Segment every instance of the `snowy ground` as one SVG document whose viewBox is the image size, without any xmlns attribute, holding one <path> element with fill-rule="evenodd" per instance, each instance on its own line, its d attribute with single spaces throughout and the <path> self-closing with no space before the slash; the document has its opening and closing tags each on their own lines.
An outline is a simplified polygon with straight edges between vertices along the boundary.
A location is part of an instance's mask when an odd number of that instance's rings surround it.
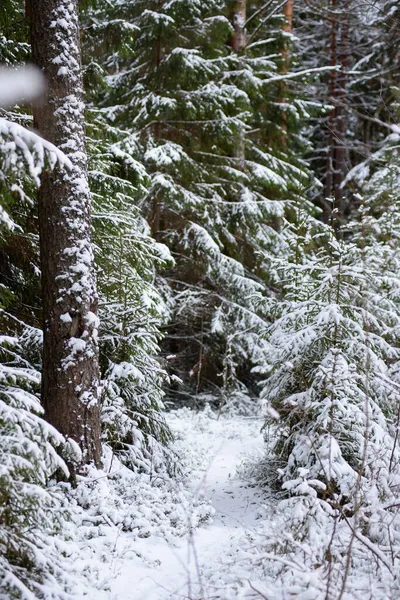
<svg viewBox="0 0 400 600">
<path fill-rule="evenodd" d="M 261 429 L 262 419 L 222 416 L 220 420 L 209 410 L 198 413 L 184 409 L 168 414 L 169 423 L 176 436 L 174 450 L 184 473 L 173 478 L 156 474 L 134 473 L 106 454 L 103 470 L 89 473 L 71 496 L 68 506 L 72 516 L 64 535 L 55 541 L 58 553 L 64 557 L 54 583 L 59 586 L 63 577 L 70 594 L 57 593 L 52 598 L 66 600 L 367 600 L 397 600 L 400 596 L 399 551 L 370 542 L 361 530 L 353 536 L 358 517 L 332 519 L 329 507 L 313 493 L 287 497 L 254 483 L 257 476 L 268 476 L 269 468 Z M 400 536 L 400 529 L 389 512 L 382 511 L 374 516 L 373 527 L 386 527 L 392 537 Z M 304 481 L 299 477 L 299 484 L 304 488 Z"/>
<path fill-rule="evenodd" d="M 192 473 L 186 482 L 186 493 L 181 500 L 187 511 L 187 533 L 183 536 L 173 535 L 167 527 L 165 535 L 160 535 L 159 530 L 145 538 L 136 536 L 111 525 L 105 526 L 98 537 L 91 542 L 91 560 L 83 558 L 79 569 L 83 572 L 97 563 L 97 582 L 89 598 L 95 600 L 162 600 L 227 598 L 224 591 L 236 578 L 235 557 L 240 551 L 240 541 L 255 526 L 263 500 L 263 492 L 256 487 L 252 487 L 237 474 L 237 468 L 247 459 L 262 453 L 263 443 L 260 431 L 262 421 L 256 418 L 222 417 L 219 421 L 208 413 L 200 414 L 184 410 L 170 415 L 169 421 L 178 438 L 176 448 Z M 204 514 L 204 522 L 199 524 L 202 509 Z M 182 492 L 177 489 L 178 500 Z M 192 521 L 198 527 L 190 527 Z"/>
</svg>

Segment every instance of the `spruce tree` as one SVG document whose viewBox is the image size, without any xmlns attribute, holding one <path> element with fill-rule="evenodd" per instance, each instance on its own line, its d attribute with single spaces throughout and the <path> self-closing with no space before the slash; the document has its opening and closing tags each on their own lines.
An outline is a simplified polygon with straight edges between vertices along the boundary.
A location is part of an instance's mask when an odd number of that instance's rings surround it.
<svg viewBox="0 0 400 600">
<path fill-rule="evenodd" d="M 144 470 L 164 469 L 169 463 L 167 444 L 172 437 L 162 413 L 163 388 L 168 376 L 157 359 L 159 351 L 160 328 L 167 318 L 169 309 L 156 284 L 156 269 L 161 270 L 173 262 L 167 248 L 151 239 L 149 227 L 135 203 L 142 193 L 146 180 L 146 174 L 142 166 L 133 159 L 128 151 L 118 144 L 118 134 L 104 124 L 92 106 L 93 122 L 89 123 L 88 147 L 90 152 L 89 175 L 94 201 L 93 211 L 95 256 L 98 276 L 100 328 L 99 332 L 100 352 L 100 365 L 104 392 L 101 415 L 103 440 L 110 445 L 124 463 L 132 468 Z"/>
<path fill-rule="evenodd" d="M 279 69 L 255 41 L 258 34 L 264 36 L 271 25 L 253 18 L 253 48 L 247 58 L 231 46 L 234 29 L 229 20 L 230 12 L 222 2 L 146 4 L 145 11 L 141 2 L 128 2 L 118 6 L 118 15 L 106 4 L 92 14 L 91 32 L 107 31 L 124 42 L 123 49 L 117 54 L 111 51 L 103 58 L 102 67 L 112 73 L 105 78 L 109 86 L 100 99 L 103 115 L 126 136 L 120 147 L 128 148 L 132 156 L 144 166 L 150 178 L 147 190 L 138 200 L 150 225 L 154 238 L 170 247 L 176 266 L 165 273 L 173 313 L 162 350 L 167 355 L 171 373 L 183 378 L 187 395 L 225 386 L 227 358 L 231 354 L 229 384 L 240 388 L 259 345 L 264 346 L 257 333 L 262 320 L 259 306 L 270 280 L 268 269 L 259 258 L 260 248 L 276 251 L 286 245 L 279 232 L 290 198 L 298 193 L 300 182 L 307 182 L 307 176 L 300 165 L 293 165 L 285 152 L 279 152 L 282 128 L 274 126 L 275 115 L 283 122 L 281 105 L 272 102 L 269 117 L 265 114 L 265 93 L 275 85 L 268 81 Z M 275 127 L 276 145 L 270 148 L 266 142 Z M 275 29 L 281 32 L 280 14 Z"/>
<path fill-rule="evenodd" d="M 116 145 L 120 132 L 105 123 L 101 110 L 93 103 L 96 87 L 99 82 L 98 73 L 88 65 L 84 72 L 88 91 L 87 100 L 90 104 L 87 112 L 87 145 L 89 157 L 89 177 L 93 207 L 93 237 L 99 292 L 99 313 L 102 323 L 99 333 L 100 364 L 103 394 L 102 411 L 102 438 L 121 454 L 132 467 L 153 468 L 160 463 L 165 467 L 166 451 L 164 444 L 171 436 L 161 413 L 165 374 L 155 357 L 158 353 L 159 328 L 168 313 L 168 307 L 154 285 L 156 263 L 160 269 L 171 260 L 165 247 L 154 242 L 149 235 L 148 226 L 133 205 L 143 192 L 146 175 L 143 166 L 133 160 L 127 149 Z M 38 334 L 35 347 L 33 368 L 41 370 L 40 355 L 41 351 L 40 330 L 42 317 L 36 188 L 21 161 L 22 168 L 11 176 L 10 172 L 2 184 L 2 206 L 13 223 L 12 227 L 3 230 L 0 253 L 2 282 L 0 293 L 3 306 L 29 328 L 34 327 Z M 16 2 L 12 7 L 17 13 L 11 14 L 9 9 L 3 31 L 13 37 L 1 49 L 5 58 L 7 48 L 13 51 L 6 58 L 12 64 L 28 56 L 27 25 L 22 4 Z M 17 107 L 6 113 L 11 121 L 31 125 L 31 117 L 24 108 Z M 3 331 L 11 335 L 22 335 L 21 331 L 10 325 L 10 320 L 2 319 Z M 26 27 L 18 29 L 18 35 L 8 24 L 25 23 Z M 40 172 L 35 162 L 35 177 Z"/>
<path fill-rule="evenodd" d="M 269 329 L 270 359 L 264 370 L 266 377 L 262 393 L 267 407 L 267 423 L 277 429 L 267 471 L 264 476 L 280 488 L 282 494 L 272 532 L 264 545 L 266 551 L 285 555 L 286 564 L 281 573 L 282 594 L 294 583 L 291 565 L 296 564 L 298 592 L 305 590 L 330 597 L 346 593 L 350 597 L 360 589 L 368 589 L 370 583 L 360 586 L 361 576 L 372 558 L 379 555 L 378 581 L 385 581 L 389 562 L 388 528 L 398 529 L 397 489 L 399 472 L 398 419 L 399 388 L 398 383 L 399 279 L 396 270 L 398 250 L 396 243 L 381 244 L 372 234 L 374 227 L 370 215 L 364 214 L 360 222 L 352 227 L 352 241 L 337 239 L 338 231 L 332 226 L 324 226 L 317 235 L 300 237 L 292 262 L 282 261 L 279 265 L 286 296 L 276 307 L 276 319 Z"/>
<path fill-rule="evenodd" d="M 43 419 L 43 410 L 39 402 L 40 374 L 41 330 L 25 323 L 21 313 L 13 314 L 17 306 L 21 309 L 20 287 L 21 273 L 19 262 L 9 261 L 13 254 L 18 255 L 18 240 L 22 238 L 21 216 L 29 208 L 30 198 L 23 190 L 32 189 L 39 184 L 39 175 L 44 169 L 51 170 L 58 163 L 60 168 L 71 168 L 70 161 L 54 146 L 20 125 L 0 117 L 0 184 L 2 204 L 0 208 L 0 240 L 3 253 L 0 286 L 0 321 L 2 334 L 0 338 L 0 551 L 0 595 L 9 598 L 29 599 L 44 592 L 52 598 L 51 589 L 46 587 L 47 577 L 57 569 L 59 557 L 48 548 L 48 535 L 55 532 L 61 523 L 59 517 L 60 499 L 55 488 L 47 487 L 51 477 L 58 471 L 68 477 L 68 469 L 55 450 L 56 445 L 65 448 L 65 438 Z M 30 78 L 30 85 L 25 87 L 25 98 L 28 90 L 32 93 L 41 81 L 39 73 L 27 72 L 19 73 L 11 70 L 0 74 L 0 86 L 14 102 L 19 100 L 17 91 L 20 87 L 21 77 Z M 19 248 L 19 256 L 24 256 L 26 246 Z M 28 248 L 32 238 L 27 234 Z M 4 256 L 6 248 L 12 249 Z"/>
<path fill-rule="evenodd" d="M 78 443 L 82 451 L 82 463 L 94 462 L 99 466 L 101 459 L 99 404 L 100 400 L 100 378 L 98 358 L 98 338 L 97 295 L 91 239 L 91 199 L 87 179 L 82 72 L 81 72 L 79 16 L 77 2 L 45 0 L 36 4 L 30 16 L 31 24 L 32 56 L 35 62 L 45 73 L 48 83 L 47 102 L 34 109 L 35 123 L 42 135 L 63 149 L 69 157 L 73 166 L 70 173 L 58 171 L 43 175 L 38 194 L 44 337 L 42 391 L 41 396 L 47 418 L 58 430 Z"/>
<path fill-rule="evenodd" d="M 271 327 L 270 343 L 273 360 L 272 372 L 265 385 L 263 393 L 273 409 L 279 412 L 282 435 L 275 449 L 285 462 L 281 475 L 285 488 L 290 489 L 291 483 L 300 471 L 314 481 L 320 481 L 325 497 L 339 504 L 352 506 L 358 477 L 362 473 L 366 483 L 372 484 L 373 460 L 387 461 L 387 472 L 393 443 L 387 426 L 394 417 L 394 406 L 387 406 L 378 379 L 387 377 L 389 363 L 397 359 L 396 332 L 399 322 L 398 308 L 394 299 L 386 298 L 379 276 L 379 260 L 374 261 L 372 254 L 377 248 L 358 248 L 353 244 L 337 240 L 328 229 L 323 248 L 304 263 L 293 264 L 291 276 L 286 272 L 286 297 L 279 307 L 281 314 Z"/>
</svg>

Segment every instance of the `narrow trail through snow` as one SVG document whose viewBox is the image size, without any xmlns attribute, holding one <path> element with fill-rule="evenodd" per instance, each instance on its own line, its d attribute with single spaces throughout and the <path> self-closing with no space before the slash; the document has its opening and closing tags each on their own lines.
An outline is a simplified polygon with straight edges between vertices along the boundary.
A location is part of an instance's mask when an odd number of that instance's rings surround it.
<svg viewBox="0 0 400 600">
<path fill-rule="evenodd" d="M 169 542 L 159 537 L 151 537 L 140 541 L 140 561 L 121 557 L 115 564 L 115 576 L 110 585 L 109 600 L 204 600 L 218 597 L 218 576 L 223 570 L 225 583 L 231 570 L 233 582 L 234 574 L 229 565 L 234 563 L 234 554 L 240 550 L 239 541 L 246 532 L 251 532 L 256 522 L 263 499 L 263 493 L 259 488 L 252 487 L 237 474 L 237 469 L 246 458 L 259 454 L 262 450 L 261 420 L 256 419 L 236 418 L 207 421 L 203 428 L 194 420 L 198 416 L 192 415 L 191 420 L 175 420 L 171 424 L 191 452 L 197 455 L 197 465 L 193 471 L 190 485 L 194 495 L 202 497 L 212 505 L 215 511 L 212 522 L 206 522 L 185 538 L 175 538 Z"/>
</svg>

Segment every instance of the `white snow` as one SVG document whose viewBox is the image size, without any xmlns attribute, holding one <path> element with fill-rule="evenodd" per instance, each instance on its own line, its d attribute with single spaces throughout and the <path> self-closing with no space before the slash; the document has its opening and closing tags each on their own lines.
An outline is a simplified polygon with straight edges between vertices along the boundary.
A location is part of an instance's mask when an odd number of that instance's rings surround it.
<svg viewBox="0 0 400 600">
<path fill-rule="evenodd" d="M 39 176 L 45 166 L 46 156 L 50 167 L 53 168 L 57 162 L 68 169 L 72 167 L 71 161 L 65 154 L 52 144 L 42 138 L 37 134 L 25 128 L 18 124 L 1 117 L 0 120 L 0 153 L 3 158 L 3 167 L 5 171 L 19 171 L 19 156 L 23 157 L 24 168 L 29 174 L 37 185 L 40 183 Z M 4 78 L 0 77 L 0 84 L 1 86 Z"/>
<path fill-rule="evenodd" d="M 209 588 L 210 573 L 215 577 L 221 569 L 225 570 L 226 557 L 237 550 L 238 543 L 243 534 L 255 526 L 263 494 L 259 489 L 251 487 L 236 474 L 237 468 L 249 454 L 259 451 L 262 446 L 261 420 L 235 419 L 209 420 L 204 431 L 196 427 L 196 421 L 202 420 L 198 414 L 192 413 L 189 419 L 173 418 L 173 428 L 187 435 L 190 428 L 190 442 L 205 459 L 194 472 L 190 486 L 194 495 L 205 499 L 212 504 L 215 514 L 212 523 L 206 523 L 193 531 L 184 538 L 176 538 L 169 542 L 158 538 L 143 540 L 141 551 L 146 561 L 132 569 L 132 561 L 121 561 L 118 577 L 112 582 L 110 598 L 114 600 L 164 600 L 178 598 L 210 598 L 215 591 Z"/>
<path fill-rule="evenodd" d="M 32 65 L 24 65 L 17 68 L 12 68 L 0 67 L 0 106 L 4 108 L 12 106 L 18 102 L 25 101 L 30 101 L 36 98 L 42 94 L 45 88 L 45 80 L 43 75 L 39 69 Z"/>
<path fill-rule="evenodd" d="M 260 430 L 262 422 L 259 418 L 230 417 L 222 416 L 219 421 L 216 415 L 206 410 L 202 414 L 183 409 L 169 415 L 169 423 L 178 437 L 174 449 L 190 473 L 185 490 L 175 487 L 181 513 L 188 523 L 177 526 L 175 532 L 160 523 L 155 529 L 150 523 L 155 508 L 168 509 L 168 500 L 162 505 L 143 502 L 133 510 L 142 514 L 141 518 L 135 517 L 135 526 L 143 526 L 151 532 L 148 537 L 141 537 L 131 532 L 123 532 L 121 527 L 114 524 L 116 516 L 111 513 L 104 514 L 104 524 L 101 528 L 101 534 L 91 541 L 83 539 L 73 567 L 83 573 L 91 568 L 92 574 L 96 572 L 96 562 L 102 563 L 92 587 L 85 598 L 92 600 L 168 600 L 177 599 L 204 600 L 216 597 L 217 588 L 222 584 L 219 579 L 222 572 L 224 582 L 234 582 L 234 573 L 229 564 L 239 552 L 241 539 L 256 526 L 264 494 L 259 488 L 251 486 L 236 473 L 245 458 L 262 452 L 263 442 Z M 112 505 L 104 489 L 100 496 L 105 507 Z M 85 557 L 90 544 L 92 554 L 90 559 Z M 142 485 L 138 475 L 137 488 Z M 90 502 L 96 501 L 92 494 Z"/>
<path fill-rule="evenodd" d="M 60 321 L 62 321 L 64 323 L 70 323 L 72 322 L 72 318 L 69 312 L 68 312 L 61 315 L 60 316 Z"/>
<path fill-rule="evenodd" d="M 66 540 L 56 542 L 66 555 L 63 569 L 73 597 L 91 600 L 255 600 L 261 598 L 272 600 L 318 600 L 339 598 L 350 540 L 353 565 L 349 572 L 343 600 L 357 600 L 368 597 L 377 600 L 389 600 L 399 597 L 400 588 L 396 576 L 397 570 L 388 571 L 390 559 L 383 548 L 368 539 L 357 528 L 353 539 L 351 518 L 334 520 L 334 509 L 316 494 L 325 485 L 305 468 L 298 469 L 298 477 L 290 482 L 291 495 L 287 497 L 267 487 L 268 475 L 264 440 L 260 431 L 263 421 L 255 417 L 218 415 L 207 408 L 200 413 L 183 408 L 166 416 L 177 438 L 172 447 L 178 461 L 187 476 L 170 477 L 159 473 L 134 473 L 123 466 L 110 450 L 106 450 L 103 470 L 92 469 L 73 492 L 69 506 L 74 516 L 66 527 Z M 327 582 L 325 558 L 328 547 L 339 566 Z M 298 539 L 294 531 L 308 522 L 304 539 Z M 371 572 L 371 559 L 383 555 Z M 381 517 L 389 523 L 394 516 L 386 513 Z M 262 474 L 265 488 L 255 483 Z"/>
</svg>

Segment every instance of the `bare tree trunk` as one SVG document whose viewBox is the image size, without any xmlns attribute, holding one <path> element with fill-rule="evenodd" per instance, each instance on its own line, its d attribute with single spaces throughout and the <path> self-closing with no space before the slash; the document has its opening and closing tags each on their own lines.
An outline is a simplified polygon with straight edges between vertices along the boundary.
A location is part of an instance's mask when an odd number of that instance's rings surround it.
<svg viewBox="0 0 400 600">
<path fill-rule="evenodd" d="M 150 223 L 152 235 L 156 240 L 160 240 L 161 212 L 161 203 L 159 198 L 155 197 L 153 200 L 152 214 L 150 219 Z M 155 67 L 158 71 L 163 57 L 162 54 L 162 46 L 161 29 L 158 34 L 156 45 L 156 60 Z M 162 128 L 160 120 L 156 120 L 154 124 L 154 137 L 158 142 L 161 138 L 162 132 Z M 161 90 L 157 89 L 157 94 L 159 95 Z M 158 7 L 161 11 L 161 5 L 159 2 Z M 160 115 L 157 119 L 161 119 Z"/>
<path fill-rule="evenodd" d="M 236 0 L 233 6 L 232 11 L 231 19 L 234 29 L 234 33 L 230 41 L 232 47 L 235 52 L 239 53 L 245 50 L 247 41 L 246 36 L 246 28 L 245 30 L 246 16 L 247 0 Z M 239 132 L 239 137 L 235 151 L 235 155 L 239 160 L 239 166 L 243 171 L 245 168 L 245 131 L 243 130 Z"/>
<path fill-rule="evenodd" d="M 330 199 L 334 196 L 333 186 L 335 163 L 335 135 L 336 107 L 334 107 L 329 114 L 328 125 L 328 149 L 326 170 L 324 186 L 324 199 Z M 329 21 L 331 29 L 330 34 L 330 66 L 337 67 L 337 17 L 336 12 L 337 4 L 337 0 L 331 0 L 330 9 Z M 337 72 L 333 69 L 330 74 L 329 96 L 331 103 L 336 96 L 337 84 Z M 331 204 L 324 204 L 324 220 L 329 221 L 331 210 Z"/>
<path fill-rule="evenodd" d="M 282 29 L 285 34 L 292 34 L 293 20 L 294 0 L 287 0 L 283 7 L 283 12 L 284 20 Z M 283 43 L 283 47 L 281 51 L 282 63 L 281 73 L 285 74 L 288 72 L 290 65 L 290 46 L 287 39 L 285 38 Z M 286 148 L 287 144 L 287 114 L 284 109 L 282 112 L 282 128 L 283 132 L 282 141 L 283 147 Z M 282 104 L 286 104 L 288 100 L 287 95 L 288 88 L 285 82 L 282 82 L 281 86 L 281 97 L 280 101 Z"/>
<path fill-rule="evenodd" d="M 236 0 L 233 7 L 232 12 L 232 22 L 234 29 L 234 33 L 231 39 L 231 43 L 232 47 L 236 52 L 240 52 L 244 50 L 246 45 L 246 32 L 245 28 L 246 18 L 246 4 L 247 0 Z"/>
<path fill-rule="evenodd" d="M 287 0 L 283 7 L 283 15 L 285 19 L 283 25 L 283 31 L 288 34 L 292 34 L 293 22 L 294 0 Z M 285 71 L 287 71 L 289 67 L 290 57 L 290 52 L 289 45 L 285 41 L 283 52 L 282 52 L 284 59 L 285 67 Z"/>
<path fill-rule="evenodd" d="M 342 188 L 342 184 L 346 173 L 346 136 L 347 114 L 348 110 L 346 105 L 347 99 L 347 94 L 346 90 L 348 77 L 349 45 L 349 2 L 344 2 L 343 11 L 341 16 L 340 39 L 338 46 L 338 61 L 341 67 L 337 77 L 336 112 L 336 151 L 334 181 L 334 195 L 339 214 L 340 221 L 343 222 L 345 205 L 344 192 Z"/>
<path fill-rule="evenodd" d="M 340 8 L 340 0 L 331 0 L 329 21 L 331 26 L 330 51 L 331 58 L 330 63 L 332 67 L 341 66 L 339 73 L 332 69 L 330 76 L 329 102 L 334 106 L 329 116 L 328 125 L 328 150 L 324 192 L 325 198 L 333 199 L 341 220 L 344 215 L 344 195 L 341 185 L 345 177 L 346 141 L 345 143 L 347 110 L 346 106 L 346 91 L 349 50 L 349 15 L 350 7 L 347 1 Z M 325 221 L 330 219 L 331 207 L 324 203 Z"/>
<path fill-rule="evenodd" d="M 168 224 L 164 218 L 162 202 L 158 196 L 153 199 L 152 206 L 152 213 L 150 219 L 150 224 L 152 236 L 158 241 L 162 240 L 160 236 L 163 229 L 167 228 Z M 155 70 L 159 69 L 163 59 L 163 45 L 162 30 L 159 29 L 155 48 L 156 52 L 155 61 Z M 161 121 L 161 116 L 159 115 L 153 127 L 154 137 L 157 142 L 161 140 L 163 133 L 163 125 Z M 162 2 L 159 0 L 157 4 L 157 8 L 161 13 L 162 7 Z M 156 92 L 159 96 L 162 91 L 159 87 Z"/>
<path fill-rule="evenodd" d="M 98 466 L 101 462 L 99 400 L 99 384 L 97 296 L 91 240 L 91 198 L 88 186 L 83 94 L 79 33 L 78 0 L 31 0 L 31 35 L 33 60 L 45 73 L 48 83 L 48 95 L 46 103 L 34 110 L 35 125 L 43 136 L 64 151 L 74 165 L 71 171 L 56 170 L 43 176 L 38 198 L 42 279 L 44 334 L 42 401 L 48 421 L 67 437 L 77 442 L 83 452 L 83 463 L 94 461 Z"/>
</svg>

